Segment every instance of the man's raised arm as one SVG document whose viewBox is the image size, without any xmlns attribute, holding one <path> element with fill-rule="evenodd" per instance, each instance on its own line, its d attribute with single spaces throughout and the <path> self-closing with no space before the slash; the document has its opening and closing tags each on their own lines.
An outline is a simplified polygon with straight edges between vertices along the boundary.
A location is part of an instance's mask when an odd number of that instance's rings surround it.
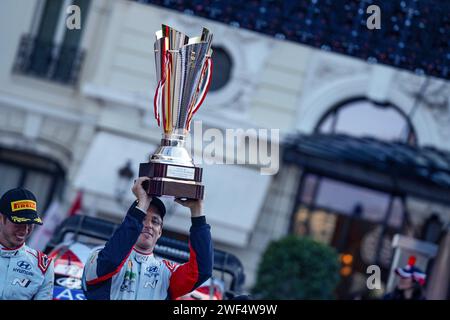
<svg viewBox="0 0 450 320">
<path fill-rule="evenodd" d="M 127 259 L 143 228 L 143 221 L 146 215 L 146 211 L 151 201 L 151 197 L 149 197 L 145 194 L 140 194 L 137 190 L 137 185 L 148 179 L 146 177 L 137 179 L 133 188 L 133 192 L 138 199 L 130 207 L 122 223 L 112 236 L 108 241 L 103 249 L 92 253 L 87 262 L 85 269 L 85 278 L 87 286 L 94 285 L 109 279 L 119 271 Z"/>
<path fill-rule="evenodd" d="M 179 266 L 174 266 L 166 261 L 165 262 L 171 273 L 170 283 L 168 292 L 171 299 L 175 299 L 190 292 L 195 289 L 212 276 L 213 264 L 213 247 L 211 238 L 210 227 L 206 222 L 206 219 L 202 212 L 202 202 L 198 200 L 191 200 L 183 201 L 176 198 L 176 202 L 191 209 L 191 215 L 192 225 L 190 229 L 190 237 L 189 241 L 190 257 L 188 262 Z"/>
</svg>

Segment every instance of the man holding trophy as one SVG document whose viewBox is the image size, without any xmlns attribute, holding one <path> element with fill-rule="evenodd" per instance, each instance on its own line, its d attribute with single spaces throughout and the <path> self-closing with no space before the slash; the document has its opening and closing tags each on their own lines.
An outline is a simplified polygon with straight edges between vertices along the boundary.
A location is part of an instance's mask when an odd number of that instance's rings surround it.
<svg viewBox="0 0 450 320">
<path fill-rule="evenodd" d="M 198 109 L 206 96 L 211 78 L 212 65 L 211 58 L 211 46 L 212 36 L 207 29 L 203 29 L 202 36 L 191 38 L 167 26 L 163 25 L 161 30 L 156 33 L 155 52 L 158 83 L 154 100 L 155 119 L 163 129 L 163 137 L 160 147 L 147 163 L 140 164 L 139 177 L 135 182 L 132 190 L 137 199 L 129 209 L 122 223 L 103 248 L 92 252 L 85 266 L 82 282 L 86 299 L 119 300 L 137 300 L 174 299 L 190 292 L 212 276 L 213 252 L 210 229 L 202 212 L 202 201 L 205 187 L 201 184 L 202 169 L 194 166 L 192 159 L 184 146 L 192 117 Z M 156 242 L 162 234 L 163 220 L 166 210 L 164 204 L 157 196 L 174 196 L 176 202 L 190 209 L 192 223 L 189 242 L 190 254 L 189 261 L 182 265 L 176 265 L 168 261 L 154 257 L 153 252 Z"/>
</svg>

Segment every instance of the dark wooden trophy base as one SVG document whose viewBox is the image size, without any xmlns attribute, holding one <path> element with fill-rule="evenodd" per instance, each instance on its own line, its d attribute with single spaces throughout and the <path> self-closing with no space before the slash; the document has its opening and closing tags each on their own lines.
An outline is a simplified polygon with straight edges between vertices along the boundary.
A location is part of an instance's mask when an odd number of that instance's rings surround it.
<svg viewBox="0 0 450 320">
<path fill-rule="evenodd" d="M 149 195 L 158 197 L 163 195 L 177 197 L 175 198 L 203 199 L 204 193 L 204 185 L 201 184 L 202 174 L 202 168 L 198 167 L 192 167 L 161 163 L 150 163 L 141 163 L 139 169 L 139 177 L 145 176 L 150 178 L 149 183 L 143 185 Z"/>
</svg>

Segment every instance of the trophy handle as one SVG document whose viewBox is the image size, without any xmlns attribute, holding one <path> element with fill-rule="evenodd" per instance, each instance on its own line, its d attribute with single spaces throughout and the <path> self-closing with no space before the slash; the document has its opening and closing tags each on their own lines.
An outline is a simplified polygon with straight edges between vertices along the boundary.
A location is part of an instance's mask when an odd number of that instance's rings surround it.
<svg viewBox="0 0 450 320">
<path fill-rule="evenodd" d="M 210 86 L 212 78 L 212 73 L 213 63 L 211 57 L 207 57 L 203 68 L 201 76 L 201 80 L 200 80 L 196 90 L 197 94 L 199 93 L 201 87 L 204 87 L 198 99 L 196 99 L 196 102 L 189 112 L 187 124 L 187 130 L 189 130 L 190 125 L 193 115 L 195 114 L 202 104 L 205 98 Z M 204 86 L 200 85 L 203 84 L 204 82 Z"/>
<path fill-rule="evenodd" d="M 166 51 L 165 57 L 164 60 L 165 61 L 164 66 L 162 69 L 161 79 L 158 83 L 157 88 L 155 92 L 153 104 L 154 104 L 154 116 L 157 121 L 158 125 L 159 127 L 160 125 L 160 115 L 159 111 L 161 108 L 163 96 L 164 88 L 165 88 L 166 78 L 167 73 L 171 71 L 168 69 L 172 67 L 171 66 L 170 52 Z"/>
</svg>

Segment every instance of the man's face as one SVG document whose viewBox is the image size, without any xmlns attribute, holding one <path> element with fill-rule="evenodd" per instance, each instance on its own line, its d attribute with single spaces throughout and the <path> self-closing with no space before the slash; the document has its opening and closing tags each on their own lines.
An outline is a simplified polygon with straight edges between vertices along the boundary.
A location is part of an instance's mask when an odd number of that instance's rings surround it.
<svg viewBox="0 0 450 320">
<path fill-rule="evenodd" d="M 17 224 L 13 223 L 9 220 L 2 214 L 0 217 L 0 240 L 3 246 L 10 248 L 14 248 L 22 245 L 30 234 L 34 228 L 34 224 Z"/>
<path fill-rule="evenodd" d="M 157 210 L 154 206 L 150 205 L 149 210 L 148 208 L 147 214 L 143 222 L 144 226 L 142 231 L 136 243 L 136 246 L 143 250 L 149 250 L 153 251 L 153 247 L 154 248 L 157 241 L 160 237 L 162 233 L 162 220 Z"/>
</svg>

